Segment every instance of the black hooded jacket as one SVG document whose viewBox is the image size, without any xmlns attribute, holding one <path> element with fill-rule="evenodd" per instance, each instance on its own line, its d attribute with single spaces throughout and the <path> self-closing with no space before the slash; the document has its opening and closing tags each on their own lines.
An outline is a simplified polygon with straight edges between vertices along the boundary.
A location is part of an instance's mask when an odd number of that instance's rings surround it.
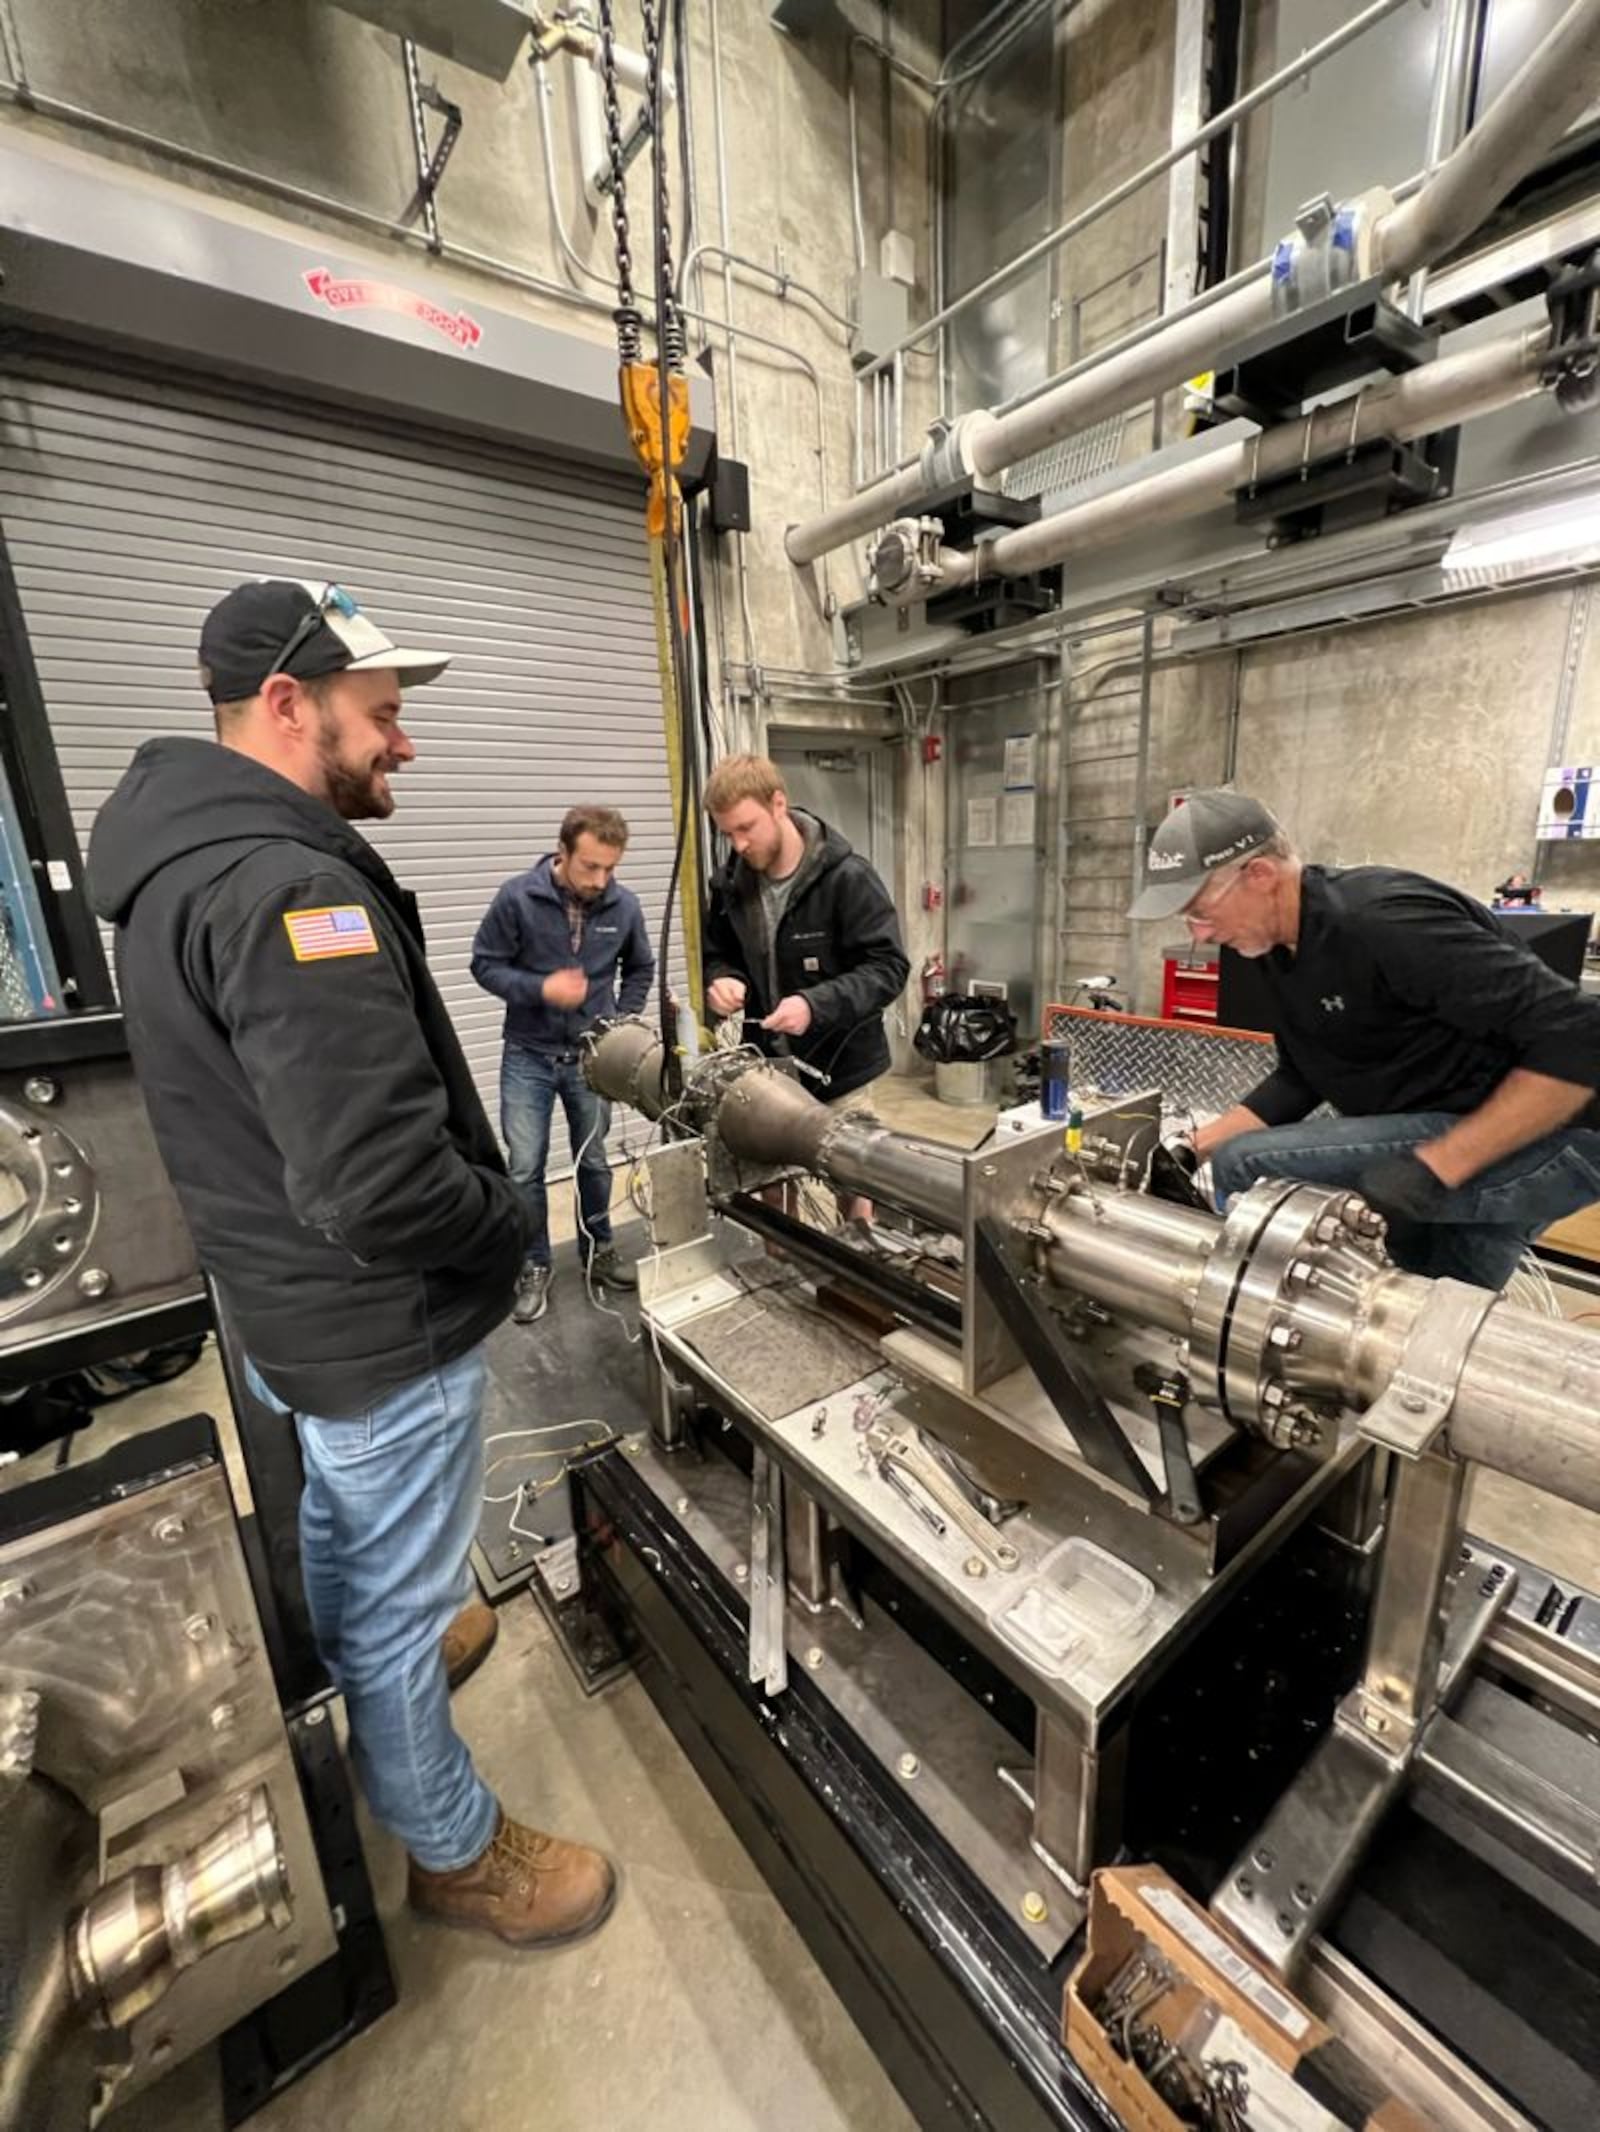
<svg viewBox="0 0 1600 2132">
<path fill-rule="evenodd" d="M 797 1057 L 827 1077 L 818 1092 L 827 1101 L 853 1092 L 888 1070 L 891 1059 L 881 1015 L 904 990 L 910 971 L 893 902 L 874 870 L 838 831 L 795 811 L 808 845 L 775 935 L 770 940 L 758 873 L 734 856 L 714 876 L 703 947 L 705 981 L 731 976 L 745 981 L 744 1036 L 760 1048 Z M 782 998 L 795 994 L 805 996 L 814 1018 L 804 1037 L 774 1038 L 757 1026 Z"/>
<path fill-rule="evenodd" d="M 328 808 L 252 758 L 203 740 L 161 739 L 144 745 L 95 822 L 88 859 L 95 909 L 116 926 L 116 966 L 130 1044 L 159 1145 L 202 1257 L 262 1377 L 288 1406 L 320 1416 L 353 1417 L 402 1384 L 465 1353 L 507 1315 L 523 1250 L 523 1213 L 425 958 L 416 906 L 369 843 Z"/>
</svg>

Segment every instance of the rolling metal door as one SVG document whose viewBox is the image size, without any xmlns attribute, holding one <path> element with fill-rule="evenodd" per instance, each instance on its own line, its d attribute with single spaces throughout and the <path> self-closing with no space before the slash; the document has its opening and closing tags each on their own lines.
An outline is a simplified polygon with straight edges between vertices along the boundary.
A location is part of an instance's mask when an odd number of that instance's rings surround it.
<svg viewBox="0 0 1600 2132">
<path fill-rule="evenodd" d="M 469 944 L 498 884 L 551 849 L 564 808 L 583 799 L 621 807 L 633 832 L 623 871 L 657 934 L 673 848 L 641 494 L 625 482 L 463 440 L 354 422 L 324 410 L 267 403 L 38 356 L 0 369 L 0 511 L 80 842 L 138 743 L 158 733 L 212 734 L 209 706 L 196 680 L 195 649 L 204 612 L 247 576 L 282 575 L 343 582 L 396 640 L 450 652 L 456 661 L 444 679 L 415 693 L 406 721 L 419 757 L 398 782 L 398 812 L 387 825 L 362 825 L 422 906 L 431 962 L 490 1112 L 496 1118 L 501 1006 L 471 981 Z M 559 1115 L 554 1159 L 567 1159 Z"/>
</svg>

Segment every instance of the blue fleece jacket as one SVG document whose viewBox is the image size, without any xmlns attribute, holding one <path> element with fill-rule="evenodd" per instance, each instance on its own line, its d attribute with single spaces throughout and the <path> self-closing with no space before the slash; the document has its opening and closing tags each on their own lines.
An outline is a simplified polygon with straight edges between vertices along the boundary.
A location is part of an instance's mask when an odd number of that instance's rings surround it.
<svg viewBox="0 0 1600 2132">
<path fill-rule="evenodd" d="M 506 1001 L 505 1041 L 546 1053 L 575 1050 L 585 1031 L 599 1018 L 642 1010 L 649 996 L 656 964 L 637 896 L 614 881 L 586 908 L 582 946 L 573 954 L 563 891 L 552 873 L 553 853 L 502 886 L 477 930 L 471 961 L 472 976 L 479 985 Z M 588 996 L 582 1008 L 564 1009 L 545 1003 L 543 987 L 545 977 L 580 964 L 589 978 Z"/>
</svg>

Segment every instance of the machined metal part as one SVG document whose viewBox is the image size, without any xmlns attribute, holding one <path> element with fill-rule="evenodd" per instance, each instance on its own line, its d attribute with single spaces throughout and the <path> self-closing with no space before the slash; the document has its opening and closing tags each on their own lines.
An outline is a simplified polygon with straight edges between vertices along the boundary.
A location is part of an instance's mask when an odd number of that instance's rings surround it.
<svg viewBox="0 0 1600 2132">
<path fill-rule="evenodd" d="M 1400 2100 L 1419 2113 L 1425 2124 L 1451 2127 L 1453 2132 L 1537 2132 L 1535 2125 L 1434 2035 L 1425 2023 L 1380 1988 L 1361 1968 L 1322 1939 L 1310 1943 L 1297 1983 L 1298 1993 L 1311 2010 L 1333 2027 L 1354 2055 Z"/>
<path fill-rule="evenodd" d="M 989 1709 L 964 1689 L 884 1608 L 869 1599 L 855 1619 L 837 1608 L 789 1626 L 790 1650 L 804 1665 L 806 1694 L 827 1700 L 852 1728 L 866 1753 L 884 1772 L 898 1772 L 909 1759 L 916 1774 L 901 1781 L 914 1792 L 917 1813 L 930 1821 L 1030 1950 L 1046 1963 L 1060 1954 L 1081 1922 L 1082 1908 L 1062 1885 L 1051 1885 L 1043 1916 L 1025 1908 L 1026 1895 L 1040 1886 L 1040 1871 L 1031 1845 L 1032 1809 L 998 1774 L 1016 1744 Z M 706 1558 L 726 1565 L 744 1542 L 747 1490 L 738 1469 L 714 1457 L 697 1470 L 689 1496 L 678 1494 L 681 1471 L 647 1445 L 629 1467 Z"/>
<path fill-rule="evenodd" d="M 83 1148 L 44 1107 L 57 1101 L 57 1084 L 32 1076 L 24 1086 L 33 1097 L 22 1104 L 0 1104 L 0 1321 L 40 1308 L 81 1267 L 94 1234 L 99 1208 L 99 1186 L 95 1170 Z"/>
<path fill-rule="evenodd" d="M 787 1685 L 787 1650 L 785 1636 L 786 1587 L 783 1472 L 781 1466 L 764 1449 L 754 1451 L 751 1476 L 751 1519 L 749 1543 L 749 1680 L 762 1683 L 768 1694 L 779 1694 Z"/>
<path fill-rule="evenodd" d="M 14 1595 L 0 1620 L 0 1696 L 37 1695 L 32 1780 L 0 1808 L 0 1849 L 20 1838 L 22 1801 L 43 1779 L 76 1798 L 99 1831 L 102 1902 L 90 1887 L 61 1888 L 69 1909 L 88 1902 L 74 1960 L 106 2016 L 121 2022 L 114 2062 L 101 2064 L 119 2099 L 133 2093 L 329 1958 L 338 1945 L 311 1829 L 246 1570 L 228 1486 L 219 1463 L 183 1468 L 72 1518 L 40 1526 L 0 1545 L 0 1589 Z M 293 1912 L 288 1931 L 228 1933 L 257 1908 L 281 1918 L 283 1903 Z M 167 1985 L 158 2007 L 143 1998 L 156 1979 Z"/>
<path fill-rule="evenodd" d="M 1025 1924 L 1075 1896 L 1122 1843 L 1127 1747 L 1141 1702 L 1270 1556 L 1363 1474 L 1389 1472 L 1386 1522 L 1364 1500 L 1348 1537 L 1377 1569 L 1361 1680 L 1228 1873 L 1214 1908 L 1283 1974 L 1305 1966 L 1386 1813 L 1409 1785 L 1427 1811 L 1454 1816 L 1572 1902 L 1595 1905 L 1600 1832 L 1582 1768 L 1539 1767 L 1524 1733 L 1477 1723 L 1472 1669 L 1502 1674 L 1579 1726 L 1600 1724 L 1600 1620 L 1593 1652 L 1553 1632 L 1586 1604 L 1542 1580 L 1550 1622 L 1522 1608 L 1518 1566 L 1461 1537 L 1464 1463 L 1476 1457 L 1582 1502 L 1600 1503 L 1600 1343 L 1582 1328 L 1530 1315 L 1483 1291 L 1416 1280 L 1385 1260 L 1382 1221 L 1353 1192 L 1262 1183 L 1220 1218 L 1140 1192 L 1159 1104 L 1131 1098 L 1074 1160 L 1051 1133 L 924 1162 L 917 1144 L 869 1119 L 828 1114 L 793 1076 L 735 1057 L 684 1089 L 673 1122 L 693 1126 L 735 1166 L 776 1160 L 903 1207 L 957 1240 L 964 1288 L 959 1329 L 889 1301 L 889 1274 L 855 1253 L 840 1319 L 803 1274 L 846 1271 L 796 1243 L 788 1278 L 764 1285 L 764 1344 L 784 1357 L 775 1386 L 739 1344 L 754 1277 L 720 1270 L 752 1210 L 743 1196 L 709 1195 L 724 1219 L 705 1237 L 665 1251 L 644 1287 L 654 1349 L 690 1401 L 723 1415 L 755 1449 L 750 1526 L 722 1567 L 749 1596 L 747 1674 L 770 1693 L 785 1639 L 800 1636 L 789 1702 L 844 1670 L 864 1712 L 889 1691 L 881 1674 L 858 1672 L 832 1586 L 827 1528 L 862 1547 L 971 1654 L 1032 1703 L 1036 1732 L 1033 1767 L 994 1766 L 1026 1820 L 1032 1879 L 1014 1895 Z M 1139 1484 L 1108 1474 L 1049 1396 L 1057 1347 L 1111 1418 Z M 881 1767 L 895 1788 L 930 1792 L 938 1744 L 902 1732 Z M 1168 2101 L 1196 2108 L 1200 2081 L 1144 2035 L 1141 2046 Z M 859 1379 L 824 1345 L 846 1323 L 864 1351 Z M 1424 2093 L 1450 2088 L 1449 2053 L 1424 2055 Z M 787 1580 L 771 1549 L 786 1523 L 794 1555 Z M 1000 1304 L 999 1267 L 1008 1306 L 1026 1288 L 1030 1322 Z M 861 1335 L 860 1296 L 878 1307 L 875 1332 Z M 919 1262 L 895 1258 L 897 1277 L 916 1285 Z M 692 1516 L 698 1468 L 676 1507 Z M 1350 1591 L 1371 1589 L 1357 1561 Z"/>
<path fill-rule="evenodd" d="M 160 2002 L 180 1974 L 219 1947 L 270 1925 L 280 1934 L 288 1929 L 292 1918 L 285 1863 L 270 1798 L 258 1785 L 235 1815 L 183 1856 L 162 1866 L 142 1865 L 121 1875 L 90 1899 L 69 1929 L 68 1944 L 75 1996 L 80 2006 L 101 2026 L 122 2028 Z"/>
<path fill-rule="evenodd" d="M 1451 1279 L 1437 1280 L 1416 1315 L 1390 1383 L 1364 1413 L 1361 1425 L 1365 1435 L 1408 1458 L 1421 1457 L 1446 1425 L 1473 1340 L 1496 1299 L 1494 1293 Z"/>
<path fill-rule="evenodd" d="M 1434 1719 L 1415 1759 L 1413 1778 L 1421 1808 L 1442 1815 L 1445 1827 L 1471 1823 L 1590 1904 L 1600 1897 L 1600 1749 L 1594 1741 L 1491 1683 L 1479 1680 L 1472 1682 L 1455 1713 Z"/>
<path fill-rule="evenodd" d="M 1168 1506 L 1173 1516 L 1183 1525 L 1197 1524 L 1204 1513 L 1183 1417 L 1189 1403 L 1189 1385 L 1181 1371 L 1160 1369 L 1146 1364 L 1135 1374 L 1135 1381 L 1148 1393 L 1161 1437 Z"/>
<path fill-rule="evenodd" d="M 891 1176 L 908 1196 L 913 1175 L 923 1178 L 920 1211 L 964 1237 L 963 1390 L 976 1397 L 1020 1361 L 1013 1335 L 978 1294 L 976 1237 L 981 1221 L 994 1221 L 1031 1252 L 1051 1286 L 1187 1344 L 1184 1366 L 1199 1399 L 1278 1447 L 1326 1457 L 1338 1439 L 1340 1418 L 1374 1406 L 1400 1369 L 1431 1285 L 1384 1262 L 1379 1218 L 1352 1192 L 1263 1182 L 1239 1197 L 1225 1220 L 1085 1179 L 1082 1189 L 1051 1189 L 1032 1138 L 989 1147 L 959 1162 L 923 1162 L 918 1143 L 862 1120 L 839 1120 L 771 1062 L 732 1058 L 692 1074 L 679 1107 L 697 1117 L 736 1158 L 789 1161 L 869 1192 Z M 1533 1316 L 1500 1298 L 1483 1313 L 1456 1384 L 1446 1435 L 1451 1454 L 1488 1464 L 1587 1507 L 1600 1508 L 1600 1340 L 1580 1326 Z M 652 1108 L 639 1068 L 652 1032 L 624 1023 L 607 1031 L 588 1048 L 585 1071 L 598 1091 Z"/>
<path fill-rule="evenodd" d="M 986 1215 L 976 1223 L 973 1257 L 981 1297 L 1003 1324 L 1045 1390 L 1083 1459 L 1112 1483 L 1147 1501 L 1153 1494 L 1151 1482 L 1106 1401 L 1074 1351 L 1074 1344 L 1041 1299 L 1039 1277 L 1020 1272 L 1013 1260 L 1004 1227 Z"/>
<path fill-rule="evenodd" d="M 1426 1732 L 1392 1727 L 1387 1709 L 1378 1709 L 1382 1730 L 1363 1722 L 1371 1707 L 1356 1690 L 1335 1723 L 1235 1861 L 1210 1906 L 1278 1971 L 1291 1976 L 1305 1957 L 1313 1937 L 1339 1902 L 1375 1831 L 1407 1780 L 1408 1766 Z M 1440 1643 L 1434 1709 L 1447 1706 L 1511 1591 L 1515 1579 L 1497 1559 L 1469 1543 L 1463 1548 Z"/>
<path fill-rule="evenodd" d="M 191 1237 L 155 1147 L 144 1102 L 126 1052 L 119 1016 L 85 1016 L 73 1035 L 85 1054 L 44 1072 L 13 1065 L 0 1074 L 0 1370 L 14 1379 L 42 1373 L 33 1358 L 52 1344 L 111 1334 L 127 1320 L 126 1347 L 104 1349 L 120 1354 L 152 1343 L 150 1324 L 158 1321 L 157 1340 L 184 1331 L 204 1300 Z"/>
<path fill-rule="evenodd" d="M 1465 1474 L 1461 1465 L 1431 1454 L 1418 1460 L 1400 1462 L 1395 1469 L 1363 1674 L 1340 1720 L 1394 1755 L 1408 1754 L 1418 1727 L 1430 1715 L 1439 1698 L 1446 1607 L 1452 1584 L 1461 1582 L 1473 1558 L 1460 1547 Z M 1484 1572 L 1493 1587 L 1485 1596 L 1494 1598 L 1507 1575 Z"/>
<path fill-rule="evenodd" d="M 648 1180 L 651 1236 L 659 1250 L 690 1242 L 707 1233 L 710 1218 L 706 1190 L 705 1149 L 701 1139 L 670 1142 L 649 1152 L 643 1160 Z"/>
</svg>

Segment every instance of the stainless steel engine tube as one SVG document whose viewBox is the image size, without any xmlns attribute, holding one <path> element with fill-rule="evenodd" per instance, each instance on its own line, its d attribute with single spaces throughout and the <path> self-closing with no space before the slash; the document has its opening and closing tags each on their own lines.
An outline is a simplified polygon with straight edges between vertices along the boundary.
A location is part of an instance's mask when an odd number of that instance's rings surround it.
<svg viewBox="0 0 1600 2132">
<path fill-rule="evenodd" d="M 1120 1319 L 1186 1340 L 1197 1394 L 1276 1441 L 1294 1441 L 1295 1415 L 1366 1410 L 1390 1386 L 1434 1285 L 1387 1265 L 1379 1251 L 1380 1224 L 1354 1193 L 1264 1181 L 1234 1203 L 1227 1220 L 1085 1180 L 1074 1166 L 1062 1169 L 1019 1228 L 1054 1286 L 1099 1303 Z M 1467 1338 L 1443 1440 L 1456 1455 L 1490 1465 L 1574 1502 L 1600 1511 L 1600 1337 L 1574 1324 L 1532 1315 L 1498 1298 Z M 836 1115 L 767 1062 L 719 1059 L 691 1072 L 683 1104 L 743 1159 L 806 1168 L 848 1189 L 882 1197 L 954 1232 L 962 1228 L 961 1160 L 862 1116 Z M 603 1034 L 586 1057 L 591 1086 L 657 1114 L 659 1077 L 640 1068 L 648 1037 L 625 1026 Z"/>
</svg>

